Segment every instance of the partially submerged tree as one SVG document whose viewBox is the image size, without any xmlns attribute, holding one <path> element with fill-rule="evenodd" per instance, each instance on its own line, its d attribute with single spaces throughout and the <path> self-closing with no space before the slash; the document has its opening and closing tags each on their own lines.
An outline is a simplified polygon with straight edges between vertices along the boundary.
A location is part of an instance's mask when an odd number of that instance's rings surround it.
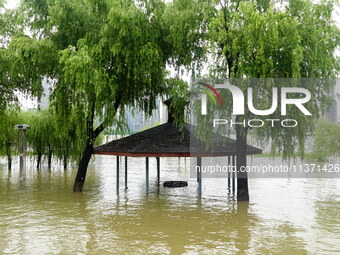
<svg viewBox="0 0 340 255">
<path fill-rule="evenodd" d="M 338 62 L 334 54 L 339 44 L 339 30 L 336 26 L 332 16 L 334 8 L 332 1 L 315 4 L 309 1 L 284 1 L 280 3 L 273 1 L 243 1 L 225 0 L 220 2 L 218 14 L 212 21 L 210 26 L 211 44 L 216 54 L 216 60 L 215 73 L 220 77 L 226 76 L 231 82 L 236 78 L 333 78 L 338 70 Z M 318 83 L 318 87 L 311 87 L 314 101 L 315 105 L 309 104 L 309 109 L 313 115 L 309 118 L 300 113 L 296 109 L 290 108 L 289 113 L 301 123 L 297 129 L 284 130 L 279 127 L 266 126 L 257 130 L 263 139 L 272 139 L 275 149 L 282 150 L 285 157 L 292 156 L 297 146 L 303 155 L 304 142 L 306 134 L 313 125 L 313 119 L 320 117 L 320 106 L 326 106 L 327 94 L 331 88 L 330 83 Z M 238 186 L 237 195 L 238 200 L 249 200 L 247 174 L 239 171 L 240 167 L 246 165 L 246 145 L 248 128 L 236 125 L 237 149 Z M 270 109 L 272 87 L 281 86 L 274 82 L 258 82 L 254 89 L 254 98 L 257 98 L 256 103 L 257 109 Z M 252 116 L 249 112 L 244 115 L 235 117 L 238 123 Z M 238 83 L 242 91 L 247 89 L 241 85 L 249 86 L 250 83 Z M 300 82 L 297 86 L 302 86 Z"/>
<path fill-rule="evenodd" d="M 12 170 L 12 154 L 17 145 L 17 138 L 18 132 L 19 131 L 15 130 L 15 125 L 18 124 L 18 111 L 15 109 L 9 109 L 2 111 L 0 115 L 0 152 L 6 155 L 8 164 L 8 170 Z"/>
<path fill-rule="evenodd" d="M 89 161 L 93 152 L 94 142 L 104 129 L 115 124 L 119 127 L 123 121 L 123 110 L 125 105 L 134 105 L 150 113 L 155 106 L 155 99 L 160 95 L 166 93 L 167 87 L 165 80 L 167 74 L 165 70 L 167 62 L 171 59 L 178 59 L 179 53 L 172 40 L 171 31 L 168 27 L 169 21 L 165 23 L 163 14 L 166 6 L 162 1 L 146 0 L 138 2 L 134 1 L 97 1 L 83 0 L 79 2 L 74 0 L 60 1 L 42 1 L 24 0 L 21 9 L 33 36 L 13 39 L 10 45 L 10 50 L 13 55 L 11 64 L 12 76 L 32 84 L 39 84 L 43 74 L 55 80 L 51 100 L 52 108 L 57 120 L 59 130 L 69 130 L 70 125 L 75 125 L 77 137 L 86 137 L 86 142 L 83 146 L 83 151 L 73 191 L 81 191 L 83 186 Z M 187 60 L 180 64 L 189 64 Z"/>
<path fill-rule="evenodd" d="M 21 119 L 21 123 L 29 124 L 30 129 L 27 133 L 27 140 L 28 144 L 31 149 L 33 154 L 37 157 L 37 163 L 36 165 L 37 169 L 40 169 L 43 158 L 43 156 L 46 156 L 48 160 L 48 168 L 50 169 L 51 167 L 53 152 L 57 139 L 55 132 L 55 128 L 53 120 L 53 116 L 47 110 L 28 112 L 20 112 Z"/>
<path fill-rule="evenodd" d="M 52 159 L 54 158 L 62 161 L 65 170 L 70 161 L 79 161 L 79 157 L 85 141 L 85 137 L 78 137 L 76 133 L 76 125 L 69 125 L 67 129 L 59 130 L 55 114 L 54 116 L 50 109 L 46 109 L 44 110 L 39 110 L 31 112 L 22 112 L 19 114 L 20 118 L 20 123 L 24 123 L 29 125 L 31 129 L 27 133 L 27 141 L 30 148 L 37 161 L 36 165 L 37 169 L 41 168 L 42 161 L 45 157 L 47 160 L 48 169 L 51 169 L 52 163 Z"/>
</svg>

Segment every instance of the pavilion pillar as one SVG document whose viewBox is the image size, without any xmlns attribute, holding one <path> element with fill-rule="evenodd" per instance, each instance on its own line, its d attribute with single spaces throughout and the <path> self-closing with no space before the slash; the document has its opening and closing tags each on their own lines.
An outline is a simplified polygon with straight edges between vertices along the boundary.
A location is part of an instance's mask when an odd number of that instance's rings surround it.
<svg viewBox="0 0 340 255">
<path fill-rule="evenodd" d="M 241 171 L 241 168 L 246 166 L 247 164 L 247 135 L 248 129 L 246 128 L 241 128 L 241 126 L 236 126 L 236 143 L 237 157 L 236 159 L 237 163 L 236 162 L 237 169 L 237 201 L 249 201 L 248 175 L 247 172 L 245 172 Z M 236 120 L 237 122 L 240 116 L 239 117 L 238 115 Z"/>
<path fill-rule="evenodd" d="M 228 156 L 228 187 L 230 190 L 231 182 L 230 178 L 231 176 L 231 171 L 230 173 L 231 167 L 231 156 Z"/>
<path fill-rule="evenodd" d="M 120 158 L 117 154 L 116 161 L 116 191 L 118 195 L 119 192 L 119 172 L 120 162 Z"/>
<path fill-rule="evenodd" d="M 197 170 L 197 182 L 201 181 L 200 180 L 199 172 L 198 169 L 202 168 L 201 167 L 201 164 L 199 168 L 198 167 Z M 197 166 L 199 166 L 199 160 L 200 160 L 198 156 L 197 158 Z"/>
<path fill-rule="evenodd" d="M 146 194 L 150 193 L 149 192 L 149 157 L 146 157 Z"/>
<path fill-rule="evenodd" d="M 198 195 L 201 196 L 202 192 L 202 173 L 201 169 L 202 165 L 202 159 L 201 157 L 197 157 L 197 171 L 198 187 Z"/>
<path fill-rule="evenodd" d="M 127 185 L 128 177 L 128 169 L 127 171 L 128 165 L 128 160 L 126 155 L 125 158 L 125 189 L 129 188 L 128 187 Z"/>
<path fill-rule="evenodd" d="M 160 181 L 160 157 L 156 157 L 157 167 L 157 183 L 159 187 Z"/>
<path fill-rule="evenodd" d="M 236 171 L 236 156 L 232 156 L 232 170 L 233 168 L 232 175 L 232 192 L 235 193 L 235 185 L 236 173 L 235 169 Z"/>
</svg>

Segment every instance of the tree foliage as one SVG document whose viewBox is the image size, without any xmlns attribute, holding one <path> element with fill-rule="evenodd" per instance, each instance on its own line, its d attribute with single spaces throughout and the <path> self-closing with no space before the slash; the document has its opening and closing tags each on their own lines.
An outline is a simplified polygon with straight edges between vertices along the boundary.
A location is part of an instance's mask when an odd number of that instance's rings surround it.
<svg viewBox="0 0 340 255">
<path fill-rule="evenodd" d="M 51 166 L 51 159 L 56 140 L 52 118 L 47 111 L 36 111 L 32 112 L 20 112 L 21 119 L 21 123 L 27 124 L 31 127 L 27 132 L 27 142 L 29 147 L 32 152 L 37 158 L 37 168 L 40 169 L 41 167 L 42 157 L 46 155 L 49 156 L 49 169 Z"/>
<path fill-rule="evenodd" d="M 4 8 L 4 0 L 0 4 L 0 99 L 0 111 L 5 109 L 7 106 L 12 105 L 17 102 L 17 96 L 14 92 L 18 90 L 29 92 L 35 92 L 35 90 L 27 86 L 27 83 L 20 83 L 18 78 L 14 74 L 11 78 L 10 72 L 13 73 L 11 69 L 12 53 L 9 51 L 8 46 L 14 36 L 23 36 L 24 34 L 22 27 L 19 24 L 19 10 L 9 10 Z"/>
<path fill-rule="evenodd" d="M 27 133 L 27 140 L 28 146 L 34 156 L 36 156 L 37 168 L 41 168 L 42 159 L 47 159 L 48 167 L 50 169 L 52 165 L 52 159 L 58 160 L 62 162 L 65 169 L 66 169 L 69 162 L 78 162 L 85 142 L 85 138 L 76 136 L 76 128 L 74 125 L 70 125 L 68 129 L 59 130 L 55 116 L 51 112 L 49 108 L 44 110 L 39 110 L 31 112 L 20 112 L 19 117 L 20 123 L 28 124 L 30 128 Z"/>
<path fill-rule="evenodd" d="M 156 98 L 171 91 L 166 80 L 166 64 L 173 64 L 187 66 L 204 54 L 199 52 L 201 47 L 194 46 L 196 54 L 188 58 L 182 56 L 190 56 L 193 49 L 190 43 L 199 38 L 202 30 L 192 30 L 191 27 L 198 24 L 193 13 L 185 14 L 185 9 L 189 10 L 193 7 L 199 10 L 192 1 L 177 1 L 167 4 L 159 0 L 128 1 L 102 1 L 84 0 L 80 1 L 70 0 L 65 1 L 53 0 L 24 0 L 19 8 L 24 28 L 31 30 L 31 35 L 13 37 L 8 49 L 10 53 L 10 78 L 39 93 L 41 79 L 46 76 L 55 81 L 51 98 L 52 108 L 59 130 L 70 130 L 71 125 L 76 126 L 76 136 L 86 138 L 83 156 L 79 168 L 83 176 L 92 153 L 95 140 L 104 129 L 113 125 L 122 126 L 125 106 L 134 106 L 142 109 L 149 113 L 155 108 Z M 173 20 L 172 11 L 177 8 L 181 17 Z M 181 32 L 188 32 L 188 40 L 182 36 Z"/>
<path fill-rule="evenodd" d="M 211 68 L 213 76 L 222 79 L 227 77 L 233 83 L 246 93 L 247 87 L 253 87 L 253 96 L 256 109 L 269 109 L 272 101 L 272 87 L 306 87 L 312 94 L 312 100 L 306 105 L 313 117 L 303 115 L 293 106 L 288 108 L 288 116 L 300 123 L 296 129 L 284 129 L 280 127 L 272 127 L 269 122 L 262 128 L 256 128 L 258 138 L 266 141 L 271 140 L 273 151 L 283 152 L 284 159 L 293 155 L 297 148 L 303 156 L 306 135 L 312 128 L 316 119 L 326 110 L 330 102 L 329 95 L 334 83 L 328 78 L 334 78 L 339 70 L 339 62 L 335 55 L 335 51 L 340 41 L 340 34 L 332 15 L 334 8 L 332 0 L 316 4 L 309 1 L 283 1 L 279 3 L 275 1 L 240 1 L 226 0 L 221 1 L 216 16 L 211 19 L 209 30 L 210 45 L 216 65 Z M 232 100 L 226 100 L 224 112 L 230 117 Z M 270 116 L 256 116 L 257 119 L 265 118 L 280 119 L 280 114 L 279 110 Z M 244 116 L 238 116 L 237 120 L 250 119 L 255 116 L 248 111 Z M 241 82 L 236 78 L 258 78 L 263 80 Z M 300 78 L 300 80 L 284 80 L 276 78 Z M 240 132 L 247 134 L 247 128 L 241 128 Z M 225 97 L 230 98 L 230 94 Z"/>
<path fill-rule="evenodd" d="M 117 120 L 116 113 L 120 105 L 136 104 L 148 111 L 153 108 L 156 96 L 164 92 L 165 64 L 168 58 L 167 45 L 162 35 L 163 31 L 158 12 L 162 11 L 163 3 L 156 1 L 142 1 L 139 6 L 132 1 L 114 1 L 101 3 L 94 1 L 65 1 L 27 1 L 23 2 L 27 14 L 31 19 L 30 28 L 35 38 L 18 38 L 11 43 L 12 48 L 17 54 L 18 59 L 13 66 L 18 66 L 26 81 L 33 81 L 37 77 L 32 77 L 33 73 L 38 76 L 47 75 L 56 79 L 53 96 L 54 113 L 60 116 L 60 125 L 67 125 L 73 117 L 77 123 L 83 123 L 79 127 L 86 127 L 94 130 L 96 126 L 93 122 L 95 115 L 101 117 L 103 129 Z M 88 134 L 91 139 L 95 138 L 96 134 Z M 51 69 L 38 68 L 43 67 L 49 66 Z M 44 56 L 47 51 L 50 56 Z M 84 132 L 80 129 L 78 133 Z M 89 133 L 94 132 L 88 129 Z"/>
<path fill-rule="evenodd" d="M 86 137 L 82 136 L 78 137 L 76 133 L 76 125 L 70 125 L 68 130 L 64 129 L 59 131 L 55 116 L 50 111 L 50 109 L 33 111 L 20 111 L 16 108 L 12 107 L 4 110 L 0 116 L 0 155 L 6 155 L 7 157 L 9 170 L 11 168 L 12 154 L 18 147 L 18 130 L 14 129 L 17 124 L 27 124 L 31 127 L 27 132 L 27 147 L 30 154 L 36 158 L 37 168 L 41 168 L 42 161 L 46 159 L 49 170 L 52 165 L 52 159 L 62 162 L 65 169 L 66 169 L 69 163 L 79 162 L 84 145 L 86 141 Z"/>
<path fill-rule="evenodd" d="M 320 159 L 327 158 L 333 156 L 340 157 L 340 126 L 335 123 L 329 121 L 325 119 L 321 118 L 317 123 L 313 135 L 313 140 L 314 152 Z"/>
<path fill-rule="evenodd" d="M 207 59 L 209 22 L 214 16 L 216 12 L 214 5 L 214 1 L 210 0 L 206 1 L 199 0 L 195 1 L 189 0 L 175 0 L 168 3 L 167 7 L 164 12 L 163 21 L 167 30 L 166 39 L 169 45 L 169 50 L 172 50 L 169 63 L 173 63 L 178 71 L 180 67 L 184 67 L 187 71 L 189 66 L 193 76 L 194 75 L 199 74 L 203 64 Z"/>
</svg>

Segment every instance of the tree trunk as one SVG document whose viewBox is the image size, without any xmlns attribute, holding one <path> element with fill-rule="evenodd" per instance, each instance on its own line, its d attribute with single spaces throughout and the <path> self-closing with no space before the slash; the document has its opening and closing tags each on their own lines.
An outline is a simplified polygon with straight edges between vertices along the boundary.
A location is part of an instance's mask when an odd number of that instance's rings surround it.
<svg viewBox="0 0 340 255">
<path fill-rule="evenodd" d="M 79 164 L 78 170 L 74 186 L 73 191 L 74 192 L 82 192 L 83 186 L 84 184 L 87 171 L 87 168 L 93 152 L 93 144 L 88 139 L 86 146 Z"/>
<path fill-rule="evenodd" d="M 48 169 L 51 170 L 52 159 L 52 155 L 53 153 L 49 145 L 48 152 Z"/>
<path fill-rule="evenodd" d="M 247 151 L 247 130 L 237 125 L 236 130 L 236 135 L 237 157 L 237 201 L 249 201 L 249 195 L 248 184 L 247 173 L 245 172 L 241 172 L 240 170 L 242 166 L 246 167 L 247 161 L 246 163 Z"/>
<path fill-rule="evenodd" d="M 94 150 L 94 143 L 95 139 L 99 136 L 102 131 L 104 130 L 106 121 L 105 120 L 94 130 L 93 126 L 94 120 L 95 107 L 95 103 L 93 103 L 92 107 L 92 111 L 91 115 L 88 119 L 87 124 L 87 134 L 88 136 L 86 146 L 82 155 L 79 165 L 77 174 L 74 185 L 73 192 L 82 192 L 83 186 L 85 181 L 88 165 Z M 116 102 L 114 104 L 114 109 L 117 110 L 120 104 L 120 98 L 118 98 Z"/>
<path fill-rule="evenodd" d="M 37 165 L 37 169 L 40 169 L 41 165 L 41 163 L 42 153 L 38 152 Z"/>
<path fill-rule="evenodd" d="M 67 155 L 64 155 L 63 160 L 64 171 L 65 170 L 67 170 L 68 160 L 67 159 Z"/>
<path fill-rule="evenodd" d="M 11 153 L 7 151 L 7 155 L 8 167 L 9 172 L 10 171 L 12 167 L 12 160 Z"/>
</svg>

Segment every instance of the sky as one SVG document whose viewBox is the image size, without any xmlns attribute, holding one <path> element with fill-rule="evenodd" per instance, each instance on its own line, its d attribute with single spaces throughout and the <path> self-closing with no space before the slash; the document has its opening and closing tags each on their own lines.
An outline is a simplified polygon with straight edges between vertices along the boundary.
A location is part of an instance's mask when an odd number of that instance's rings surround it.
<svg viewBox="0 0 340 255">
<path fill-rule="evenodd" d="M 7 0 L 7 2 L 5 6 L 7 8 L 12 9 L 16 7 L 20 1 L 21 0 Z"/>
</svg>

